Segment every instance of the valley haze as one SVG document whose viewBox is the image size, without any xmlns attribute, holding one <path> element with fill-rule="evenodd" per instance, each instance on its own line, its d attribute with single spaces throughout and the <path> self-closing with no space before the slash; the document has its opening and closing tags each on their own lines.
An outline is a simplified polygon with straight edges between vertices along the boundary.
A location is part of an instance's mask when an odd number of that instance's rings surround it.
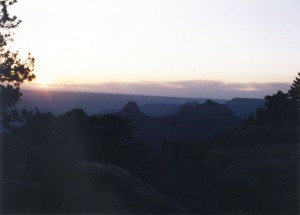
<svg viewBox="0 0 300 215">
<path fill-rule="evenodd" d="M 18 105 L 18 109 L 23 109 L 32 110 L 37 107 L 40 112 L 51 112 L 56 115 L 62 114 L 75 108 L 84 110 L 88 115 L 98 114 L 115 113 L 119 111 L 130 101 L 136 102 L 139 106 L 142 112 L 149 116 L 158 117 L 169 116 L 178 113 L 182 105 L 189 104 L 200 104 L 206 102 L 208 98 L 204 97 L 202 98 L 198 97 L 190 98 L 178 97 L 156 96 L 124 94 L 102 93 L 74 92 L 53 91 L 44 89 L 46 90 L 22 90 L 23 95 L 22 100 Z M 239 118 L 246 118 L 249 114 L 253 114 L 257 108 L 264 107 L 264 99 L 244 98 L 234 98 L 230 100 L 220 99 L 212 99 L 213 101 L 228 106 Z"/>
</svg>

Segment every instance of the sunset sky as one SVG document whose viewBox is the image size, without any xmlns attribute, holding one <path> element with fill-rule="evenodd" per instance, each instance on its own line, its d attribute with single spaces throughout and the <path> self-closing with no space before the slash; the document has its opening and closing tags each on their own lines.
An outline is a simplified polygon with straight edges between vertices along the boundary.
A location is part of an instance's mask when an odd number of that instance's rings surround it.
<svg viewBox="0 0 300 215">
<path fill-rule="evenodd" d="M 23 21 L 20 27 L 15 30 L 14 42 L 10 44 L 11 48 L 25 55 L 29 52 L 37 59 L 35 72 L 38 78 L 31 84 L 26 86 L 83 91 L 96 91 L 177 96 L 233 97 L 237 95 L 251 97 L 259 97 L 278 90 L 286 90 L 300 70 L 300 0 L 294 0 L 131 0 L 21 0 L 10 8 L 10 12 L 18 16 Z"/>
</svg>

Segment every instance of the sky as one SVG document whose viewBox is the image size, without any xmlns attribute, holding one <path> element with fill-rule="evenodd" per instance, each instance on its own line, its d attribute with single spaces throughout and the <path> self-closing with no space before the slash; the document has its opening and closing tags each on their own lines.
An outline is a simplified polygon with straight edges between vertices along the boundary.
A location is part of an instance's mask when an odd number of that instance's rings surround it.
<svg viewBox="0 0 300 215">
<path fill-rule="evenodd" d="M 25 0 L 20 0 L 9 10 L 23 21 L 20 27 L 14 30 L 14 42 L 10 44 L 11 49 L 19 51 L 22 57 L 29 52 L 36 58 L 35 72 L 37 79 L 24 87 L 101 92 L 110 92 L 191 97 L 213 97 L 213 98 L 242 96 L 253 97 L 262 97 L 266 94 L 281 90 L 286 91 L 300 69 L 300 0 L 139 0 Z"/>
</svg>

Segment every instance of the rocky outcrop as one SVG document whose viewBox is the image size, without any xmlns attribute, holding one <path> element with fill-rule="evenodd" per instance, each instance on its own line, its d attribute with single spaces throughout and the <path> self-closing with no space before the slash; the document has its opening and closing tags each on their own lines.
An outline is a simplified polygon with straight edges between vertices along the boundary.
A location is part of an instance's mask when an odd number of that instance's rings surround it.
<svg viewBox="0 0 300 215">
<path fill-rule="evenodd" d="M 122 110 L 121 112 L 126 113 L 141 113 L 139 108 L 137 104 L 137 103 L 131 101 L 130 100 Z"/>
<path fill-rule="evenodd" d="M 66 194 L 65 198 L 66 202 L 65 207 L 67 212 L 94 213 L 174 213 L 183 212 L 184 210 L 181 204 L 163 194 L 156 191 L 147 184 L 136 178 L 134 178 L 126 171 L 115 166 L 107 164 L 102 164 L 94 162 L 78 162 L 73 168 L 66 190 Z"/>
<path fill-rule="evenodd" d="M 164 213 L 180 213 L 185 212 L 184 207 L 175 200 L 155 190 L 149 185 L 142 181 L 133 177 L 125 170 L 109 164 L 103 164 L 94 162 L 82 161 L 74 165 L 74 166 L 67 180 L 61 183 L 50 184 L 46 181 L 45 183 L 39 183 L 30 181 L 11 179 L 1 179 L 0 183 L 1 185 L 0 212 L 3 213 L 93 213 L 107 213 L 111 214 L 130 213 L 140 214 L 151 213 Z"/>
<path fill-rule="evenodd" d="M 241 121 L 227 106 L 216 103 L 208 99 L 204 104 L 199 104 L 195 103 L 184 105 L 177 114 L 166 117 L 152 117 L 144 115 L 139 109 L 136 103 L 130 102 L 124 107 L 122 111 L 118 113 L 121 116 L 129 119 L 133 126 L 133 133 L 137 140 L 140 140 L 149 145 L 156 151 L 158 151 L 162 141 L 173 141 L 192 142 L 208 140 L 214 137 L 228 128 L 239 125 Z"/>
<path fill-rule="evenodd" d="M 235 117 L 233 113 L 227 106 L 220 104 L 219 104 L 208 99 L 205 103 L 201 104 L 197 103 L 189 103 L 185 105 L 184 104 L 179 112 L 179 114 L 183 114 L 185 115 L 187 114 L 200 117 L 200 116 L 215 115 L 219 117 L 223 116 L 221 115 L 225 115 L 228 117 L 236 118 Z"/>
<path fill-rule="evenodd" d="M 149 118 L 149 116 L 147 116 L 141 112 L 139 107 L 137 103 L 131 101 L 130 100 L 118 114 L 122 116 L 123 117 L 127 118 L 131 120 L 137 121 L 142 120 Z"/>
</svg>

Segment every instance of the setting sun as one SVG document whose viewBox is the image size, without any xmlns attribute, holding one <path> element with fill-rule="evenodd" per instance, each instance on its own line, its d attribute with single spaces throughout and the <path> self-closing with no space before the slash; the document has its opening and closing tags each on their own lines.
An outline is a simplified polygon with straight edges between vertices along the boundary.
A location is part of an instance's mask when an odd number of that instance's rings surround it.
<svg viewBox="0 0 300 215">
<path fill-rule="evenodd" d="M 300 149 L 300 12 L 300 0 L 163 0 L 142 1 L 138 0 L 90 0 L 86 1 L 72 0 L 19 0 L 0 0 L 0 203 L 0 214 L 61 214 L 89 213 L 104 214 L 300 214 L 300 171 L 299 167 Z"/>
<path fill-rule="evenodd" d="M 53 83 L 51 78 L 46 76 L 42 76 L 40 77 L 38 76 L 36 80 L 36 81 L 40 87 L 44 88 L 48 88 L 50 84 L 51 85 Z"/>
</svg>

